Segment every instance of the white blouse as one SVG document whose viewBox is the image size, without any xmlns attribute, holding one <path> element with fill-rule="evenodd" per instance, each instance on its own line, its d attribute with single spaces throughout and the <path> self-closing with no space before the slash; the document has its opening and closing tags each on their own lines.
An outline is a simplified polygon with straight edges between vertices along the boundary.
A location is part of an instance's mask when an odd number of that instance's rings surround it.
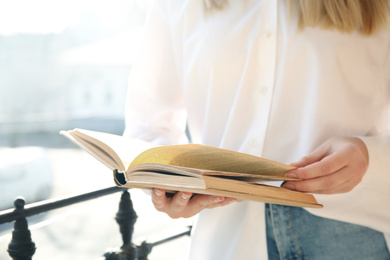
<svg viewBox="0 0 390 260">
<path fill-rule="evenodd" d="M 287 163 L 291 163 L 306 155 L 330 137 L 339 136 L 358 136 L 367 144 L 370 158 L 369 168 L 362 182 L 349 193 L 330 195 L 314 195 L 324 208 L 307 210 L 316 215 L 369 227 L 384 233 L 389 242 L 390 234 L 390 27 L 373 36 L 368 37 L 356 32 L 348 34 L 333 30 L 309 27 L 300 32 L 297 28 L 297 18 L 294 13 L 289 16 L 286 1 L 264 0 L 230 0 L 226 10 L 205 12 L 202 0 L 158 0 L 149 17 L 143 43 L 129 81 L 128 101 L 126 111 L 126 135 L 159 144 L 186 143 L 185 127 L 187 121 L 193 142 L 239 151 Z M 201 212 L 193 229 L 190 259 L 267 259 L 267 254 L 263 203 L 245 201 Z"/>
</svg>

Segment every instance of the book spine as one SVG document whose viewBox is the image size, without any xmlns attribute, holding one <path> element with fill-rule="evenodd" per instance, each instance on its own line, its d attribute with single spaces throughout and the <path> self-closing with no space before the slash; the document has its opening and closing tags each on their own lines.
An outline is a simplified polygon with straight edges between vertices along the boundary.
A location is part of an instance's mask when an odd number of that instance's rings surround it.
<svg viewBox="0 0 390 260">
<path fill-rule="evenodd" d="M 121 171 L 117 169 L 116 168 L 113 172 L 115 181 L 118 186 L 122 186 L 127 184 L 127 180 L 126 175 L 124 171 Z"/>
</svg>

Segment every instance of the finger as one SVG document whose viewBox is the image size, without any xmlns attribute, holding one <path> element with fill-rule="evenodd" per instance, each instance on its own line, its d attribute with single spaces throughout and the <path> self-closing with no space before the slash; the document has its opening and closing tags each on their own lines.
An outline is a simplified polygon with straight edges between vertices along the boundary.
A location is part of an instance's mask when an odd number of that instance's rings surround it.
<svg viewBox="0 0 390 260">
<path fill-rule="evenodd" d="M 352 179 L 350 177 L 351 173 L 349 168 L 344 168 L 336 173 L 325 176 L 305 180 L 301 181 L 291 182 L 285 182 L 282 186 L 287 189 L 306 192 L 324 194 L 332 194 L 336 193 L 345 192 L 350 188 L 354 187 L 353 183 L 359 182 L 358 178 Z"/>
<path fill-rule="evenodd" d="M 339 185 L 331 188 L 329 189 L 325 189 L 311 192 L 311 193 L 322 194 L 336 194 L 349 192 L 360 182 L 349 180 L 348 180 Z"/>
<path fill-rule="evenodd" d="M 192 196 L 192 193 L 188 192 L 177 192 L 173 197 L 170 203 L 170 207 L 169 205 L 170 211 L 174 214 L 183 211 L 183 209 L 187 206 L 188 202 Z"/>
<path fill-rule="evenodd" d="M 189 201 L 188 206 L 188 210 L 186 213 L 191 216 L 196 214 L 200 212 L 201 210 L 205 209 L 209 209 L 217 207 L 224 206 L 236 201 L 236 199 L 232 198 L 227 198 L 222 196 L 218 196 L 204 195 L 198 194 L 195 196 Z"/>
<path fill-rule="evenodd" d="M 331 193 L 326 191 L 320 192 L 319 193 L 325 194 L 329 194 L 346 193 L 352 191 L 360 182 L 362 180 L 348 180 L 348 181 L 341 185 L 340 185 L 332 190 Z"/>
<path fill-rule="evenodd" d="M 293 171 L 298 179 L 311 179 L 319 177 L 328 175 L 336 172 L 347 166 L 349 162 L 349 158 L 347 154 L 342 152 L 336 152 L 325 157 L 320 161 L 311 164 L 302 168 L 299 168 Z M 290 172 L 287 176 L 291 175 Z"/>
<path fill-rule="evenodd" d="M 225 206 L 237 201 L 237 199 L 228 197 L 223 200 L 217 203 L 211 204 L 206 207 L 207 208 L 213 208 L 218 207 Z"/>
<path fill-rule="evenodd" d="M 227 198 L 223 196 L 200 195 L 199 195 L 195 196 L 190 202 L 190 205 L 195 208 L 202 208 L 200 209 L 207 208 L 211 208 L 219 206 L 226 205 L 235 200 L 231 198 Z"/>
<path fill-rule="evenodd" d="M 312 164 L 321 160 L 328 154 L 328 148 L 324 146 L 321 146 L 308 155 L 305 156 L 301 158 L 296 162 L 289 164 L 291 165 L 298 168 L 307 166 L 308 165 Z"/>
<path fill-rule="evenodd" d="M 185 214 L 190 216 L 194 215 L 198 213 L 202 210 L 206 208 L 212 208 L 212 204 L 213 205 L 217 204 L 225 200 L 225 197 L 221 196 L 214 196 L 197 194 L 197 195 L 192 198 L 188 204 L 188 206 L 187 210 Z"/>
<path fill-rule="evenodd" d="M 153 189 L 152 194 L 152 202 L 157 211 L 164 211 L 168 204 L 168 200 L 170 200 L 166 195 L 165 190 L 159 189 Z"/>
</svg>

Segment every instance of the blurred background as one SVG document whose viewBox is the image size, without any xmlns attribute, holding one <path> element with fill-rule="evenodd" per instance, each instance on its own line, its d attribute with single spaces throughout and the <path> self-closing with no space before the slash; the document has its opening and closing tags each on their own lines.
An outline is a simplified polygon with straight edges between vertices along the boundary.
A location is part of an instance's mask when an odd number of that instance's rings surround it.
<svg viewBox="0 0 390 260">
<path fill-rule="evenodd" d="M 0 0 L 0 210 L 11 208 L 15 197 L 22 195 L 28 203 L 57 197 L 80 194 L 114 185 L 110 171 L 90 156 L 59 134 L 60 130 L 82 128 L 122 135 L 124 128 L 124 110 L 127 82 L 137 48 L 140 42 L 146 17 L 151 6 L 151 0 Z M 121 246 L 120 233 L 114 219 L 118 206 L 120 193 L 40 215 L 28 219 L 37 250 L 33 259 L 64 259 L 96 259 L 111 247 Z M 185 230 L 192 220 L 172 220 L 154 210 L 149 198 L 144 192 L 132 190 L 131 194 L 138 217 L 134 237 L 136 243 L 146 240 L 152 242 Z M 188 238 L 182 238 L 153 249 L 149 259 L 184 259 L 188 247 Z M 12 223 L 0 225 L 0 259 L 10 259 L 6 251 L 11 237 Z"/>
</svg>

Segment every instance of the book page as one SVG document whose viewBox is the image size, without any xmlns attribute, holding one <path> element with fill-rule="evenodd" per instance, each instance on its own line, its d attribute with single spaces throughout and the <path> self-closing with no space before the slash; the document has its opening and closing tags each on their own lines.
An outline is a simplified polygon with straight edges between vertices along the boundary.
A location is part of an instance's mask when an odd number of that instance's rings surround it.
<svg viewBox="0 0 390 260">
<path fill-rule="evenodd" d="M 199 178 L 181 175 L 173 174 L 167 174 L 169 173 L 162 174 L 154 172 L 146 171 L 138 171 L 134 173 L 129 175 L 128 176 L 126 185 L 133 183 L 141 185 L 147 185 L 152 186 L 157 185 L 157 187 L 160 185 L 165 185 L 170 187 L 170 189 L 181 187 L 196 189 L 205 189 L 206 185 L 203 179 Z"/>
<path fill-rule="evenodd" d="M 318 208 L 322 208 L 322 205 L 320 205 L 312 194 L 305 193 L 294 191 L 289 190 L 281 187 L 277 187 L 260 184 L 250 183 L 239 181 L 227 179 L 223 179 L 209 176 L 204 177 L 207 189 L 212 190 L 219 190 L 228 192 L 237 193 L 241 194 L 241 196 L 252 196 L 252 199 L 258 200 L 266 202 L 286 205 L 312 207 Z"/>
<path fill-rule="evenodd" d="M 61 131 L 61 135 L 67 133 L 79 142 L 75 144 L 84 143 L 84 147 L 81 147 L 107 166 L 112 170 L 112 168 L 122 170 L 126 170 L 134 158 L 140 153 L 147 149 L 148 149 L 154 146 L 149 143 L 140 140 L 128 138 L 122 136 L 99 132 L 82 129 L 76 129 L 69 131 Z M 86 150 L 86 146 L 88 146 Z"/>
<path fill-rule="evenodd" d="M 114 158 L 99 146 L 94 143 L 87 140 L 81 138 L 77 136 L 73 136 L 68 133 L 67 133 L 72 141 L 76 144 L 81 148 L 97 159 L 105 165 L 111 170 L 119 169 L 122 167 L 124 167 L 123 164 L 119 163 L 113 159 Z"/>
<path fill-rule="evenodd" d="M 203 171 L 198 169 L 175 166 L 161 164 L 151 163 L 142 163 L 144 164 L 139 164 L 129 168 L 127 172 L 129 176 L 137 175 L 141 174 L 146 171 L 153 172 L 158 175 L 173 174 L 191 177 L 202 179 Z"/>
<path fill-rule="evenodd" d="M 258 174 L 272 176 L 284 176 L 286 172 L 294 168 L 294 167 L 277 162 L 251 155 L 223 149 L 207 146 L 195 144 L 188 144 L 184 145 L 180 145 L 164 146 L 153 148 L 144 152 L 134 159 L 130 166 L 131 167 L 144 163 L 155 163 L 201 169 L 212 171 L 233 172 L 239 173 Z"/>
</svg>

